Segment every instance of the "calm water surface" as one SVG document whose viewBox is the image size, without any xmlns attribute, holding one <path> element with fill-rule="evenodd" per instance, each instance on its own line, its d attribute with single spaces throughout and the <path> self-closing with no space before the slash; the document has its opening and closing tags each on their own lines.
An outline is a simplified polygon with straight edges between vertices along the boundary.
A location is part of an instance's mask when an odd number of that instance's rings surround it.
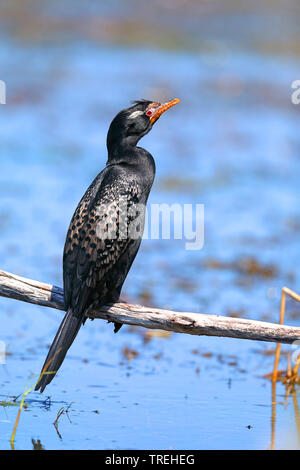
<svg viewBox="0 0 300 470">
<path fill-rule="evenodd" d="M 300 167 L 299 110 L 290 103 L 291 81 L 297 78 L 298 68 L 295 60 L 233 49 L 225 52 L 167 51 L 152 48 L 122 47 L 79 41 L 70 45 L 22 43 L 3 36 L 0 46 L 1 77 L 8 85 L 7 105 L 0 108 L 0 268 L 26 277 L 62 285 L 61 257 L 67 226 L 79 199 L 95 175 L 104 167 L 106 160 L 105 138 L 109 123 L 116 113 L 134 98 L 165 99 L 180 97 L 182 102 L 165 116 L 141 142 L 156 158 L 157 175 L 149 203 L 201 203 L 205 205 L 205 243 L 202 251 L 186 251 L 185 240 L 145 240 L 123 289 L 123 297 L 133 302 L 188 311 L 238 316 L 276 322 L 279 316 L 280 289 L 284 284 L 296 290 L 299 285 Z M 272 442 L 272 410 L 275 427 L 275 448 L 300 447 L 297 426 L 299 389 L 285 399 L 285 388 L 278 383 L 275 420 L 270 382 L 262 377 L 272 369 L 274 345 L 219 338 L 204 338 L 185 335 L 147 335 L 147 330 L 124 327 L 116 336 L 111 326 L 99 320 L 85 324 L 56 378 L 43 395 L 33 391 L 27 398 L 16 435 L 15 449 L 31 449 L 39 443 L 46 449 L 218 449 L 268 448 Z M 61 318 L 61 312 L 1 298 L 1 338 L 7 345 L 7 364 L 0 366 L 0 401 L 10 401 L 34 383 Z M 17 413 L 17 406 L 1 406 L 0 411 L 0 449 L 7 449 Z M 299 326 L 300 310 L 295 303 L 287 301 L 287 322 Z M 256 275 L 247 269 L 249 257 L 261 268 Z M 53 424 L 61 407 L 69 411 L 60 416 L 57 430 Z"/>
</svg>

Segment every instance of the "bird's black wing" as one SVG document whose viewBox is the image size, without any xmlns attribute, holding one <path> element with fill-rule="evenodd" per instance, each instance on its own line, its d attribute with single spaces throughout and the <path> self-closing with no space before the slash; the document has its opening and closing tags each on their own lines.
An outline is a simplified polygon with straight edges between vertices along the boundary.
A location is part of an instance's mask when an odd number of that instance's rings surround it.
<svg viewBox="0 0 300 470">
<path fill-rule="evenodd" d="M 80 202 L 71 221 L 65 245 L 63 266 L 64 274 L 64 292 L 66 308 L 71 307 L 74 315 L 79 317 L 84 315 L 85 310 L 96 300 L 105 298 L 107 288 L 105 279 L 113 277 L 112 272 L 116 277 L 116 283 L 121 282 L 118 278 L 118 272 L 114 273 L 114 268 L 133 240 L 128 235 L 128 226 L 141 215 L 135 208 L 139 200 L 140 192 L 139 185 L 133 180 L 123 185 L 122 179 L 114 174 L 112 167 L 102 178 L 100 182 L 94 181 Z M 131 265 L 130 257 L 127 264 Z"/>
<path fill-rule="evenodd" d="M 128 226 L 137 219 L 140 221 L 139 215 L 140 205 L 135 209 L 140 197 L 139 187 L 133 178 L 125 178 L 120 169 L 106 168 L 93 182 L 80 202 L 71 221 L 67 236 L 64 252 L 64 273 L 65 305 L 67 311 L 48 352 L 40 378 L 35 388 L 42 392 L 52 380 L 60 367 L 84 320 L 87 309 L 95 303 L 100 303 L 114 301 L 117 297 L 140 244 L 140 239 L 131 238 L 127 232 Z M 120 328 L 120 324 L 115 324 L 115 332 Z"/>
<path fill-rule="evenodd" d="M 84 232 L 84 228 L 89 217 L 89 207 L 94 202 L 96 190 L 99 185 L 98 181 L 101 176 L 101 172 L 92 183 L 80 201 L 75 211 L 71 220 L 67 234 L 64 248 L 63 261 L 64 298 L 65 306 L 66 310 L 70 305 L 71 301 L 73 280 L 77 261 L 78 253 L 80 246 L 80 241 Z"/>
</svg>

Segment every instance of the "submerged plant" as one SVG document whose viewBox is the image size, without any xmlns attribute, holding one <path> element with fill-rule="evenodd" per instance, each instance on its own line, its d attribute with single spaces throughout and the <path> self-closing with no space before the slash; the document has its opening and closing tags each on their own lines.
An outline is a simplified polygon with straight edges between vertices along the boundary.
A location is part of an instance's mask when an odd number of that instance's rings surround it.
<svg viewBox="0 0 300 470">
<path fill-rule="evenodd" d="M 298 372 L 300 364 L 300 353 L 297 358 L 295 366 L 292 368 L 290 354 L 288 357 L 288 362 L 286 371 L 278 371 L 278 367 L 280 356 L 281 351 L 281 347 L 280 343 L 277 343 L 274 364 L 273 373 L 268 375 L 267 377 L 270 377 L 275 384 L 278 379 L 287 385 L 291 385 L 300 384 L 300 378 Z M 286 300 L 286 294 L 298 302 L 300 302 L 300 295 L 290 289 L 286 287 L 282 287 L 282 291 L 280 309 L 280 317 L 279 324 L 283 325 L 284 323 L 285 310 Z"/>
<path fill-rule="evenodd" d="M 55 357 L 55 355 L 59 353 L 60 351 L 59 349 L 54 356 L 46 363 L 36 383 L 29 388 L 28 389 L 26 384 L 25 390 L 22 395 L 21 401 L 20 401 L 18 413 L 15 422 L 13 430 L 10 441 L 11 445 L 11 449 L 14 450 L 14 447 L 15 437 L 21 414 L 22 410 L 22 409 L 26 407 L 25 400 L 27 396 L 31 391 L 35 389 L 36 386 L 40 381 L 45 374 L 55 374 L 55 372 L 47 372 L 47 370 L 49 366 Z"/>
</svg>

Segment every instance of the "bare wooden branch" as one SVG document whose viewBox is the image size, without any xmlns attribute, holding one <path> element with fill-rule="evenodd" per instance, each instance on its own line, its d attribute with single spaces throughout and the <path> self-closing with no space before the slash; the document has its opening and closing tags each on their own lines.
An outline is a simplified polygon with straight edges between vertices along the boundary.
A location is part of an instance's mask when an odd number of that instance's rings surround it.
<svg viewBox="0 0 300 470">
<path fill-rule="evenodd" d="M 278 342 L 290 344 L 296 340 L 300 340 L 300 328 L 246 319 L 234 318 L 215 315 L 200 314 L 167 310 L 123 303 L 116 303 L 109 306 L 101 306 L 95 311 L 89 312 L 87 316 L 92 319 L 96 318 L 154 329 L 158 329 L 195 335 L 218 336 L 272 342 Z M 0 270 L 0 296 L 11 298 L 43 306 L 64 310 L 63 290 L 58 287 L 25 278 Z"/>
</svg>

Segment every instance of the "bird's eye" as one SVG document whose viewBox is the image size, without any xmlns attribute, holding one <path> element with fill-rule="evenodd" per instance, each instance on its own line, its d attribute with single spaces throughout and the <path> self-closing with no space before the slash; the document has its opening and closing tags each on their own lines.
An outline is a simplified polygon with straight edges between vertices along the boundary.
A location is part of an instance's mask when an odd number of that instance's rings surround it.
<svg viewBox="0 0 300 470">
<path fill-rule="evenodd" d="M 153 110 L 148 110 L 146 113 L 147 116 L 150 117 L 153 115 Z"/>
</svg>

